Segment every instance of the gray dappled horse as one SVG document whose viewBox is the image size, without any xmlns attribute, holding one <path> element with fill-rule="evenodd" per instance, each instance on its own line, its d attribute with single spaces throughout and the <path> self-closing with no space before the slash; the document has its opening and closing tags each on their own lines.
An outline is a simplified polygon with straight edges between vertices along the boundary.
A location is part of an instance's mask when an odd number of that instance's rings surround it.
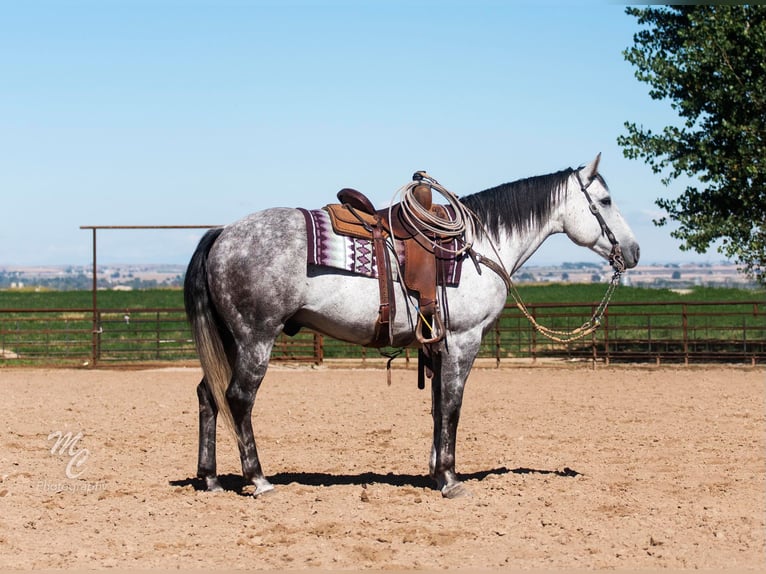
<svg viewBox="0 0 766 574">
<path fill-rule="evenodd" d="M 252 430 L 251 414 L 256 394 L 266 372 L 275 338 L 282 332 L 295 333 L 302 326 L 348 342 L 364 345 L 372 342 L 380 301 L 378 280 L 337 270 L 307 265 L 307 237 L 304 216 L 295 208 L 274 208 L 254 213 L 223 228 L 212 229 L 202 238 L 190 261 L 185 280 L 185 302 L 204 375 L 197 389 L 200 411 L 198 477 L 205 479 L 208 490 L 221 490 L 216 473 L 215 440 L 217 414 L 221 414 L 236 433 L 244 478 L 255 485 L 255 496 L 274 490 L 262 471 Z M 603 178 L 598 174 L 599 155 L 590 165 L 506 184 L 461 198 L 461 202 L 476 214 L 486 229 L 477 233 L 472 247 L 483 259 L 494 259 L 512 275 L 552 233 L 564 233 L 576 244 L 587 247 L 607 259 L 614 257 L 614 246 L 618 241 L 626 268 L 637 265 L 640 246 L 613 201 Z M 465 264 L 459 286 L 446 288 L 450 314 L 443 349 L 434 356 L 434 374 L 431 384 L 434 429 L 429 471 L 444 497 L 452 497 L 467 493 L 455 472 L 456 435 L 465 384 L 484 335 L 503 310 L 508 293 L 506 280 L 498 273 L 477 265 Z M 414 343 L 414 325 L 406 312 L 394 317 L 392 347 L 404 347 Z M 396 291 L 396 308 L 403 309 L 409 303 L 400 289 Z"/>
</svg>

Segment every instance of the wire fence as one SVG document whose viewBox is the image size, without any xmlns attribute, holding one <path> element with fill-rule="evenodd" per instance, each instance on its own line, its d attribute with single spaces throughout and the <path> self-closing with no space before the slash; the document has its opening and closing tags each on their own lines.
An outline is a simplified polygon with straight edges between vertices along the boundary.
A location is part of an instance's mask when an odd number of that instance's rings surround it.
<svg viewBox="0 0 766 574">
<path fill-rule="evenodd" d="M 479 358 L 493 360 L 497 367 L 523 360 L 527 363 L 546 359 L 598 361 L 602 362 L 677 363 L 732 362 L 756 365 L 766 360 L 766 303 L 758 301 L 730 302 L 706 302 L 613 303 L 603 317 L 601 328 L 583 340 L 565 344 L 554 342 L 539 334 L 514 305 L 508 305 L 484 339 Z M 186 317 L 182 308 L 130 309 L 0 309 L 0 365 L 117 366 L 197 360 Z M 330 360 L 351 360 L 363 363 L 381 358 L 379 351 L 343 342 L 309 331 L 304 331 L 293 337 L 280 335 L 273 349 L 272 361 L 322 364 Z M 530 305 L 528 309 L 539 323 L 560 330 L 570 330 L 579 326 L 592 315 L 595 304 L 563 303 Z M 405 363 L 409 363 L 409 350 L 403 354 Z"/>
</svg>

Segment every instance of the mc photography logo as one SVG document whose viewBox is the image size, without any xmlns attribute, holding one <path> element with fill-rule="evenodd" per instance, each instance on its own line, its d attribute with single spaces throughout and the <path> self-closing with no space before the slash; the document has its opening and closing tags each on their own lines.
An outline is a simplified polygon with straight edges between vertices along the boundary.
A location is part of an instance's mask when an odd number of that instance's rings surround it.
<svg viewBox="0 0 766 574">
<path fill-rule="evenodd" d="M 81 431 L 74 435 L 71 431 L 65 433 L 59 430 L 50 433 L 47 438 L 49 442 L 54 441 L 50 451 L 51 455 L 64 458 L 66 462 L 64 473 L 68 481 L 52 482 L 45 480 L 40 481 L 39 486 L 42 490 L 51 491 L 69 491 L 92 492 L 106 489 L 105 482 L 90 483 L 78 480 L 85 471 L 85 465 L 91 452 L 78 444 L 84 435 Z"/>
</svg>

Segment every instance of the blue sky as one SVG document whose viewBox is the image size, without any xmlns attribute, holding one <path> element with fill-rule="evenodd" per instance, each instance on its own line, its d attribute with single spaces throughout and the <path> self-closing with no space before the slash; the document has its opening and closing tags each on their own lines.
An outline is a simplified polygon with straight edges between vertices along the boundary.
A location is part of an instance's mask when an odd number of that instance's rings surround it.
<svg viewBox="0 0 766 574">
<path fill-rule="evenodd" d="M 91 259 L 91 234 L 80 225 L 175 225 L 224 224 L 271 205 L 319 207 L 331 201 L 340 187 L 356 187 L 384 206 L 415 170 L 424 169 L 461 196 L 504 182 L 584 164 L 602 151 L 601 169 L 617 203 L 641 242 L 643 262 L 719 261 L 723 257 L 713 250 L 706 255 L 681 252 L 666 228 L 654 228 L 655 198 L 680 194 L 684 183 L 667 189 L 643 162 L 626 160 L 616 142 L 627 119 L 656 129 L 676 121 L 669 104 L 652 101 L 621 54 L 638 28 L 623 5 L 606 1 L 556 2 L 389 0 L 220 0 L 33 0 L 0 2 L 0 265 L 87 264 Z M 99 233 L 99 263 L 186 263 L 200 235 L 199 231 L 105 231 Z M 556 236 L 532 257 L 528 265 L 600 260 L 596 255 Z"/>
</svg>

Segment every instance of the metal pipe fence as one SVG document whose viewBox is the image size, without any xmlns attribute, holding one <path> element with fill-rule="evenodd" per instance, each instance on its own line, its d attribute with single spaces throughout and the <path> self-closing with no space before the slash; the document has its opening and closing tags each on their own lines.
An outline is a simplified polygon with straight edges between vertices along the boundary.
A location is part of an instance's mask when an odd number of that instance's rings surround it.
<svg viewBox="0 0 766 574">
<path fill-rule="evenodd" d="M 766 301 L 733 302 L 613 303 L 603 317 L 601 328 L 584 339 L 564 345 L 541 337 L 515 306 L 509 305 L 484 339 L 479 357 L 493 360 L 498 367 L 522 359 L 531 362 L 548 359 L 583 360 L 604 362 L 681 363 L 726 361 L 756 365 L 766 360 Z M 103 309 L 81 308 L 77 309 L 0 309 L 0 365 L 47 365 L 76 366 L 117 365 L 196 360 L 196 353 L 182 308 Z M 354 360 L 363 363 L 381 358 L 379 351 L 341 342 L 307 330 L 294 337 L 280 336 L 273 349 L 272 361 L 320 363 L 334 359 Z M 539 323 L 560 330 L 571 330 L 585 322 L 593 314 L 594 304 L 566 303 L 529 305 L 528 309 Z M 411 363 L 408 349 L 403 355 L 405 364 Z"/>
<path fill-rule="evenodd" d="M 672 362 L 680 363 L 725 361 L 755 364 L 766 359 L 766 302 L 757 301 L 729 302 L 704 301 L 704 302 L 613 303 L 603 316 L 601 327 L 587 338 L 567 344 L 557 343 L 539 335 L 516 307 L 507 307 L 493 330 L 492 337 L 485 337 L 484 346 L 493 345 L 491 351 L 497 359 L 516 357 L 528 357 L 534 360 L 547 357 L 598 360 L 606 363 L 624 361 L 665 363 Z M 562 330 L 571 330 L 581 325 L 592 316 L 596 306 L 581 304 L 537 304 L 528 307 L 533 317 L 544 325 Z"/>
</svg>

